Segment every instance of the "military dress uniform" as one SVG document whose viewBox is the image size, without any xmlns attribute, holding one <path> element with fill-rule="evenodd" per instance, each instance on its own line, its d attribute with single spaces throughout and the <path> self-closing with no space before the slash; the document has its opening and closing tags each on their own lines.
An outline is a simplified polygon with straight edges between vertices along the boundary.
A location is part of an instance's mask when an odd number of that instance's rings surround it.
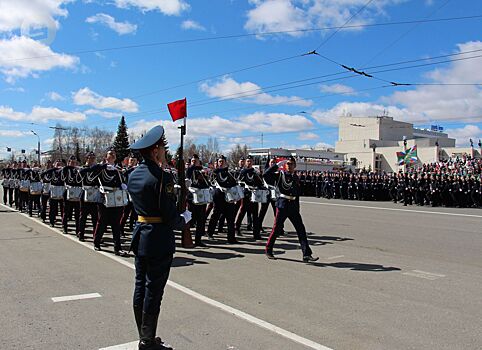
<svg viewBox="0 0 482 350">
<path fill-rule="evenodd" d="M 63 217 L 64 208 L 64 204 L 62 199 L 55 199 L 50 196 L 49 201 L 49 221 L 51 226 L 54 227 L 56 222 L 56 217 L 60 208 L 61 217 Z M 51 186 L 64 186 L 64 182 L 62 179 L 62 168 L 55 168 L 48 170 L 46 175 L 49 176 L 50 174 L 50 182 Z"/>
<path fill-rule="evenodd" d="M 32 217 L 34 206 L 37 210 L 38 216 L 40 216 L 41 212 L 41 192 L 35 192 L 35 193 L 30 190 L 29 194 L 28 203 L 28 212 L 30 217 Z M 40 171 L 39 167 L 34 169 L 30 169 L 29 174 L 29 178 L 31 186 L 32 189 L 32 184 L 40 184 L 41 182 L 40 175 Z"/>
<path fill-rule="evenodd" d="M 235 230 L 239 232 L 243 220 L 246 213 L 251 214 L 252 218 L 253 239 L 261 239 L 260 231 L 261 227 L 258 214 L 259 212 L 259 206 L 257 202 L 251 201 L 252 192 L 250 188 L 255 189 L 260 189 L 264 187 L 261 177 L 257 174 L 255 169 L 251 167 L 252 168 L 243 168 L 240 173 L 239 180 L 245 184 L 244 198 L 241 199 L 241 205 L 236 219 L 235 226 Z"/>
<path fill-rule="evenodd" d="M 205 234 L 205 227 L 207 219 L 206 212 L 207 204 L 197 204 L 193 203 L 192 194 L 189 193 L 187 203 L 188 201 L 188 207 L 192 214 L 192 220 L 196 223 L 195 240 L 195 244 L 199 246 L 203 246 L 202 238 Z M 191 187 L 195 189 L 205 189 L 209 188 L 209 184 L 202 173 L 203 167 L 201 166 L 191 165 L 186 171 L 186 179 L 189 179 L 191 182 Z"/>
<path fill-rule="evenodd" d="M 5 167 L 7 168 L 3 168 L 1 172 L 3 180 L 2 179 L 3 193 L 3 202 L 5 205 L 9 205 L 8 198 L 10 183 L 10 176 L 11 168 L 9 167 Z"/>
<path fill-rule="evenodd" d="M 123 209 L 121 218 L 120 223 L 121 236 L 125 236 L 125 226 L 128 220 L 129 220 L 130 229 L 132 230 L 133 228 L 134 223 L 137 219 L 137 215 L 135 211 L 131 200 L 129 200 L 127 204 Z M 122 174 L 125 182 L 126 184 L 128 181 L 129 175 L 134 171 L 136 167 L 131 167 L 127 169 L 126 169 L 124 173 Z"/>
<path fill-rule="evenodd" d="M 99 172 L 99 165 L 88 166 L 86 165 L 81 168 L 79 172 L 82 179 L 82 185 L 84 193 L 81 199 L 80 206 L 80 215 L 79 224 L 78 237 L 80 241 L 85 241 L 85 230 L 87 221 L 87 217 L 90 216 L 92 224 L 93 230 L 94 232 L 98 221 L 98 207 L 100 200 L 100 191 L 98 194 L 98 198 L 93 198 L 86 200 L 85 192 L 92 188 L 98 192 L 98 183 L 97 177 Z"/>
<path fill-rule="evenodd" d="M 307 262 L 319 260 L 312 257 L 312 251 L 309 245 L 305 227 L 301 218 L 299 197 L 301 193 L 299 178 L 296 173 L 291 173 L 287 171 L 281 170 L 277 173 L 280 196 L 276 201 L 276 206 L 277 210 L 274 224 L 266 246 L 266 254 L 269 259 L 274 259 L 273 252 L 274 245 L 277 238 L 283 231 L 285 222 L 287 218 L 291 221 L 297 233 L 303 256 L 303 260 Z M 269 175 L 277 172 L 279 168 L 276 163 L 265 172 Z"/>
<path fill-rule="evenodd" d="M 67 190 L 64 194 L 64 210 L 62 220 L 63 233 L 66 234 L 68 233 L 68 222 L 71 218 L 74 214 L 74 218 L 76 230 L 76 235 L 79 235 L 80 211 L 80 198 L 73 200 L 67 198 Z M 61 174 L 65 186 L 75 187 L 82 188 L 82 180 L 79 172 L 77 168 L 72 166 L 65 166 L 62 170 Z"/>
<path fill-rule="evenodd" d="M 140 339 L 139 349 L 170 349 L 163 345 L 160 339 L 155 337 L 161 302 L 169 274 L 175 250 L 175 242 L 174 229 L 182 229 L 187 221 L 181 217 L 176 208 L 176 196 L 174 190 L 174 181 L 171 174 L 161 169 L 157 163 L 149 159 L 146 159 L 129 175 L 128 188 L 134 208 L 138 215 L 138 221 L 133 232 L 131 248 L 135 255 L 135 263 L 136 271 L 133 301 L 133 308 Z M 134 150 L 140 150 L 156 145 L 163 140 L 164 130 L 160 125 L 152 129 L 130 148 Z"/>
<path fill-rule="evenodd" d="M 98 203 L 98 218 L 94 233 L 94 248 L 97 250 L 101 250 L 101 245 L 102 239 L 108 225 L 111 227 L 114 244 L 114 251 L 116 255 L 123 255 L 121 240 L 120 221 L 122 213 L 123 207 L 108 207 L 103 203 Z M 122 178 L 118 169 L 111 165 L 104 164 L 102 165 L 94 166 L 93 169 L 98 174 L 97 178 L 100 185 L 107 191 L 119 190 L 123 187 Z"/>
<path fill-rule="evenodd" d="M 209 221 L 208 228 L 208 236 L 213 237 L 215 229 L 221 215 L 224 215 L 227 223 L 227 233 L 228 243 L 236 243 L 235 232 L 235 226 L 236 204 L 227 202 L 225 196 L 224 190 L 228 189 L 236 185 L 236 180 L 229 172 L 228 167 L 224 168 L 219 168 L 214 170 L 215 181 L 220 188 L 216 188 L 214 194 L 213 199 L 214 205 L 213 212 Z"/>
</svg>

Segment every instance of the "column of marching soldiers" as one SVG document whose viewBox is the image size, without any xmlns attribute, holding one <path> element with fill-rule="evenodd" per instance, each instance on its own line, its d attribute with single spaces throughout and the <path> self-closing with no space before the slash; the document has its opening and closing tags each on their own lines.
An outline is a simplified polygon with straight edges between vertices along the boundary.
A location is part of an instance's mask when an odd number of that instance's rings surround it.
<svg viewBox="0 0 482 350">
<path fill-rule="evenodd" d="M 419 206 L 470 208 L 480 208 L 482 204 L 482 160 L 467 158 L 463 160 L 451 160 L 437 164 L 427 164 L 418 169 L 412 169 L 408 172 L 402 172 L 389 174 L 383 173 L 359 172 L 361 173 L 303 171 L 299 173 L 302 195 L 330 199 L 370 201 L 390 201 L 401 203 L 405 206 L 415 204 Z M 445 166 L 450 163 L 458 166 Z"/>
<path fill-rule="evenodd" d="M 294 179 L 299 182 L 298 191 L 292 192 L 294 187 L 283 177 L 269 169 L 277 168 L 276 159 L 270 159 L 265 168 L 259 170 L 254 167 L 251 157 L 240 159 L 235 169 L 229 169 L 225 156 L 218 157 L 212 168 L 204 168 L 195 154 L 190 160 L 186 171 L 187 199 L 188 207 L 193 215 L 191 227 L 195 227 L 195 246 L 204 246 L 203 237 L 212 240 L 217 229 L 219 235 L 227 226 L 227 243 L 237 243 L 236 237 L 242 236 L 241 225 L 246 215 L 248 223 L 247 229 L 255 240 L 262 240 L 263 222 L 270 206 L 276 215 L 275 199 L 295 200 L 300 195 L 354 200 L 401 201 L 405 206 L 414 203 L 418 205 L 472 207 L 480 207 L 482 202 L 481 179 L 482 161 L 468 158 L 439 164 L 429 164 L 411 172 L 391 174 L 362 172 L 358 173 L 342 172 L 308 172 L 300 171 Z M 84 242 L 87 220 L 90 216 L 93 228 L 93 242 L 95 250 L 102 250 L 104 232 L 110 225 L 113 239 L 115 255 L 125 255 L 121 242 L 127 222 L 131 232 L 137 217 L 129 198 L 127 183 L 129 175 L 137 166 L 138 160 L 133 154 L 128 158 L 126 166 L 121 167 L 116 162 L 116 153 L 110 149 L 104 156 L 101 163 L 97 163 L 97 156 L 90 151 L 85 157 L 85 164 L 81 165 L 76 157 L 72 156 L 66 161 L 58 159 L 54 162 L 48 161 L 43 168 L 36 162 L 30 167 L 26 161 L 12 163 L 2 170 L 3 202 L 31 216 L 36 213 L 44 223 L 48 222 L 53 228 L 60 220 L 64 234 L 69 234 L 69 222 L 74 221 L 76 237 Z"/>
<path fill-rule="evenodd" d="M 60 159 L 54 161 L 48 160 L 43 167 L 35 161 L 31 166 L 26 161 L 12 162 L 1 170 L 3 191 L 3 203 L 31 216 L 36 215 L 44 222 L 54 227 L 60 223 L 64 234 L 75 233 L 80 241 L 85 241 L 87 219 L 91 219 L 93 230 L 93 242 L 95 250 L 102 250 L 103 238 L 106 228 L 110 226 L 116 255 L 126 255 L 121 243 L 127 223 L 132 232 L 137 217 L 129 198 L 127 184 L 129 175 L 137 166 L 138 160 L 132 153 L 127 161 L 127 165 L 122 167 L 117 164 L 115 151 L 109 150 L 98 164 L 97 157 L 92 151 L 85 155 L 85 164 L 81 165 L 75 156 L 69 157 L 67 161 Z M 195 246 L 203 246 L 202 237 L 212 240 L 217 229 L 219 234 L 227 227 L 227 243 L 238 243 L 236 236 L 241 236 L 241 226 L 244 216 L 248 215 L 248 230 L 252 231 L 254 240 L 261 239 L 262 222 L 270 205 L 275 209 L 274 202 L 270 199 L 279 198 L 279 191 L 269 176 L 264 177 L 254 168 L 252 159 L 240 159 L 238 169 L 228 169 L 226 159 L 223 155 L 216 160 L 213 169 L 204 168 L 195 154 L 186 170 L 186 182 L 188 186 L 187 205 L 193 216 L 190 227 L 195 227 Z M 177 178 L 175 170 L 171 169 L 173 176 Z M 73 233 L 70 226 L 76 226 Z M 207 218 L 211 215 L 208 225 Z"/>
</svg>

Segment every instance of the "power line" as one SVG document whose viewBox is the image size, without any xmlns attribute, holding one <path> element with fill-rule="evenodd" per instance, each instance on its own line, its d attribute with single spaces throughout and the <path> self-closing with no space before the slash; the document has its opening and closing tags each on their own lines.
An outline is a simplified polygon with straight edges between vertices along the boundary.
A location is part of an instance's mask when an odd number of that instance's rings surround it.
<svg viewBox="0 0 482 350">
<path fill-rule="evenodd" d="M 374 0 L 369 0 L 355 13 L 339 28 L 336 30 L 316 47 L 315 50 L 316 51 L 320 49 L 323 46 L 331 39 L 341 30 L 355 17 L 371 4 Z"/>
<path fill-rule="evenodd" d="M 475 19 L 482 18 L 482 15 L 473 15 L 471 16 L 450 17 L 434 19 L 422 19 L 399 21 L 365 24 L 347 25 L 348 21 L 343 26 L 331 26 L 293 30 L 264 32 L 262 33 L 251 33 L 216 36 L 180 40 L 162 41 L 147 43 L 142 43 L 129 45 L 80 50 L 64 52 L 67 55 L 79 55 L 98 52 L 103 52 L 150 47 L 178 44 L 200 42 L 248 37 L 264 36 L 284 34 L 295 33 L 312 32 L 332 30 L 336 30 L 338 31 L 347 29 L 364 28 L 387 26 L 401 25 L 419 23 L 432 23 L 454 21 Z M 15 58 L 11 58 L 5 61 L 16 61 L 48 58 L 53 57 L 57 54 L 50 54 L 52 55 L 32 56 Z M 332 33 L 331 37 L 335 35 Z"/>
<path fill-rule="evenodd" d="M 419 22 L 414 24 L 414 25 L 404 32 L 402 34 L 389 44 L 383 48 L 369 59 L 369 60 L 362 65 L 362 67 L 363 67 L 372 62 L 383 53 L 395 45 L 407 35 L 418 27 L 421 23 L 422 22 Z M 427 20 L 431 17 L 448 4 L 451 0 L 446 0 L 446 1 L 429 14 L 423 19 Z"/>
</svg>

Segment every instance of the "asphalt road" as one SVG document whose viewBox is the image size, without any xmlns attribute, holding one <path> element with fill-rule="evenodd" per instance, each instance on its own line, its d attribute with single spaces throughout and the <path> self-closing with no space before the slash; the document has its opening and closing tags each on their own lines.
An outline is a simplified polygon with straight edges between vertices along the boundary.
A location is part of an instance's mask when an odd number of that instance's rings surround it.
<svg viewBox="0 0 482 350">
<path fill-rule="evenodd" d="M 314 264 L 303 264 L 296 236 L 290 225 L 285 226 L 288 234 L 277 242 L 275 249 L 276 261 L 266 260 L 262 242 L 253 242 L 247 234 L 240 238 L 241 245 L 227 246 L 223 234 L 206 249 L 178 249 L 171 274 L 172 285 L 166 289 L 158 333 L 177 349 L 371 349 L 482 349 L 482 210 L 415 207 L 404 207 L 390 203 L 335 201 L 303 198 L 302 213 L 314 254 L 321 258 Z M 21 214 L 0 207 L 0 349 L 99 349 L 135 341 L 137 336 L 131 308 L 133 281 L 132 258 L 113 259 L 113 254 L 94 252 L 90 242 L 83 244 Z M 99 292 L 102 297 L 53 303 L 51 298 Z M 270 210 L 265 226 L 272 223 Z M 106 238 L 106 251 L 113 250 Z"/>
</svg>

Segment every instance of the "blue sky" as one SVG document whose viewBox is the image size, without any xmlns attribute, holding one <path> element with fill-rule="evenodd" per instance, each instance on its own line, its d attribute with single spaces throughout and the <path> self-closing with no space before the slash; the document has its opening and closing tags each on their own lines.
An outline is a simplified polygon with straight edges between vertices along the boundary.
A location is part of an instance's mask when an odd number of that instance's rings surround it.
<svg viewBox="0 0 482 350">
<path fill-rule="evenodd" d="M 482 30 L 482 18 L 400 25 L 361 27 L 340 30 L 332 36 L 334 30 L 301 32 L 306 29 L 342 26 L 351 18 L 349 26 L 379 23 L 482 15 L 481 2 L 469 0 L 342 0 L 108 0 L 1 0 L 0 5 L 0 158 L 5 156 L 5 147 L 34 149 L 38 140 L 29 132 L 33 129 L 40 135 L 43 149 L 48 149 L 52 136 L 51 126 L 58 122 L 66 126 L 97 126 L 115 130 L 120 116 L 125 114 L 129 130 L 137 135 L 157 123 L 165 125 L 171 145 L 177 143 L 178 133 L 165 108 L 167 103 L 184 97 L 188 99 L 188 136 L 198 142 L 205 142 L 208 137 L 217 136 L 224 151 L 239 141 L 253 147 L 267 146 L 278 147 L 321 147 L 335 144 L 337 137 L 337 120 L 340 115 L 388 115 L 426 128 L 435 123 L 444 126 L 459 145 L 466 145 L 470 137 L 478 140 L 482 135 L 482 90 L 480 86 L 408 86 L 388 87 L 386 82 L 349 73 L 338 65 L 316 55 L 300 56 L 318 47 L 319 53 L 338 63 L 361 70 L 367 67 L 443 55 L 471 52 L 439 59 L 452 61 L 440 64 L 373 74 L 376 78 L 403 83 L 482 84 L 481 57 L 467 58 L 482 55 Z M 223 39 L 218 37 L 280 31 L 287 33 Z M 233 71 L 289 57 L 295 58 L 227 75 Z M 173 41 L 185 42 L 110 50 L 103 49 Z M 385 68 L 393 68 L 436 62 L 432 60 Z M 324 78 L 309 79 L 335 73 L 344 73 Z M 384 68 L 366 69 L 371 74 Z M 215 37 L 219 39 L 189 41 Z"/>
</svg>

